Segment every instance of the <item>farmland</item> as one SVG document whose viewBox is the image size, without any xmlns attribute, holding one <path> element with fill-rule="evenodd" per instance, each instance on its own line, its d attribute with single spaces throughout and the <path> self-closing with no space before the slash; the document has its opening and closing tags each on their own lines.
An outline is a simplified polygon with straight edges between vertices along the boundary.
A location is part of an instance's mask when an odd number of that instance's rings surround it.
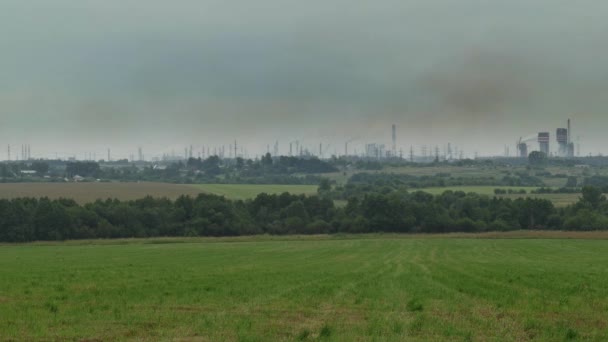
<svg viewBox="0 0 608 342">
<path fill-rule="evenodd" d="M 65 198 L 73 199 L 80 203 L 92 202 L 98 199 L 116 198 L 122 200 L 133 200 L 142 198 L 148 195 L 155 197 L 165 197 L 174 199 L 182 195 L 189 195 L 194 197 L 200 193 L 210 193 L 220 195 L 232 199 L 245 199 L 254 197 L 261 192 L 274 193 L 281 193 L 286 191 L 297 194 L 312 194 L 316 192 L 316 186 L 300 185 L 287 185 L 207 184 L 194 185 L 144 182 L 110 182 L 98 183 L 94 182 L 78 183 L 0 183 L 0 198 L 34 197 Z"/>
<path fill-rule="evenodd" d="M 5 245 L 0 250 L 0 340 L 80 340 L 317 340 L 528 340 L 607 339 L 608 279 L 608 236 L 603 233 L 580 233 L 516 232 L 479 235 L 388 235 L 288 237 L 258 237 L 252 238 L 113 240 Z"/>
<path fill-rule="evenodd" d="M 116 198 L 122 200 L 133 200 L 142 198 L 148 195 L 159 198 L 164 197 L 175 199 L 182 195 L 196 196 L 200 193 L 208 193 L 226 197 L 230 199 L 251 199 L 263 192 L 270 194 L 286 193 L 312 195 L 317 193 L 317 185 L 270 185 L 248 184 L 178 184 L 147 182 L 122 182 L 48 183 L 38 182 L 36 183 L 0 183 L 0 198 L 34 197 L 65 198 L 73 199 L 82 204 L 92 202 L 98 199 Z M 581 194 L 531 194 L 537 187 L 480 186 L 452 186 L 450 187 L 438 187 L 424 188 L 419 190 L 437 195 L 449 190 L 456 191 L 473 192 L 494 197 L 494 189 L 514 190 L 512 191 L 526 190 L 527 194 L 506 194 L 497 196 L 511 199 L 526 197 L 540 198 L 550 200 L 559 208 L 576 202 Z M 345 201 L 337 201 L 337 205 L 344 205 Z M 410 189 L 415 192 L 418 189 Z"/>
<path fill-rule="evenodd" d="M 196 196 L 200 191 L 190 186 L 177 184 L 157 183 L 148 182 L 134 183 L 110 182 L 98 183 L 94 182 L 78 183 L 70 182 L 72 183 L 0 183 L 0 198 L 34 197 L 65 198 L 73 199 L 80 203 L 92 202 L 98 199 L 117 198 L 123 200 L 134 200 L 150 195 L 154 197 L 165 197 L 174 199 L 182 195 L 187 195 Z"/>
</svg>

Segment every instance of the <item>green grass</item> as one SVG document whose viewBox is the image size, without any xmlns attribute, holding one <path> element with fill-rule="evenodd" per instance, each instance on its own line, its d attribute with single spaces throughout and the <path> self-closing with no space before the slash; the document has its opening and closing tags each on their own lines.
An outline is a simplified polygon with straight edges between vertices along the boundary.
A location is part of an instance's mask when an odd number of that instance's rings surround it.
<svg viewBox="0 0 608 342">
<path fill-rule="evenodd" d="M 274 185 L 230 184 L 198 184 L 192 186 L 197 189 L 204 192 L 224 196 L 231 199 L 248 199 L 253 198 L 259 194 L 264 192 L 270 194 L 279 194 L 284 192 L 288 192 L 294 194 L 302 194 L 309 195 L 316 194 L 317 190 L 317 185 Z"/>
<path fill-rule="evenodd" d="M 257 341 L 280 340 L 380 340 L 384 341 L 433 340 L 467 341 L 472 340 L 563 340 L 574 339 L 603 341 L 608 339 L 608 240 L 548 239 L 546 233 L 535 233 L 536 239 L 515 238 L 523 233 L 507 239 L 461 238 L 469 235 L 410 237 L 387 235 L 366 236 L 210 239 L 164 239 L 7 245 L 0 246 L 0 340 L 234 340 Z"/>
</svg>

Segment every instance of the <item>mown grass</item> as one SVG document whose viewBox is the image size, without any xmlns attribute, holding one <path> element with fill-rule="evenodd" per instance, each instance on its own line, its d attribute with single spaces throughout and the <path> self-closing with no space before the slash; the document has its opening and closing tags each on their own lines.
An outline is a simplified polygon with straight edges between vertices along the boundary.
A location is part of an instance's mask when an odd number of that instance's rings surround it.
<svg viewBox="0 0 608 342">
<path fill-rule="evenodd" d="M 250 184 L 198 184 L 193 186 L 194 188 L 206 193 L 209 193 L 224 196 L 231 199 L 250 199 L 256 197 L 259 193 L 278 194 L 286 192 L 294 194 L 299 194 L 312 195 L 317 193 L 317 185 L 272 185 Z"/>
<path fill-rule="evenodd" d="M 278 340 L 529 340 L 608 339 L 608 268 L 608 241 L 587 239 L 544 239 L 541 233 L 536 239 L 521 239 L 524 233 L 512 233 L 511 239 L 486 239 L 493 235 L 409 236 L 392 235 L 317 237 L 210 239 L 166 239 L 136 240 L 115 244 L 88 244 L 4 245 L 0 251 L 0 340 L 240 340 L 255 341 Z M 593 237 L 574 233 L 573 237 Z"/>
</svg>

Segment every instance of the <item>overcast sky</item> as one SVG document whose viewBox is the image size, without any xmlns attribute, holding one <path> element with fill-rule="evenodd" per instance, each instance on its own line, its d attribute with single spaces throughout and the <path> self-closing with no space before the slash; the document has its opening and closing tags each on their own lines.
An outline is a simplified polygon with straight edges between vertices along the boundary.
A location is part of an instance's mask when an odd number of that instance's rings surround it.
<svg viewBox="0 0 608 342">
<path fill-rule="evenodd" d="M 353 139 L 353 150 L 366 142 L 390 143 L 390 124 L 398 125 L 398 145 L 405 150 L 410 146 L 456 144 L 469 153 L 501 154 L 508 143 L 513 151 L 515 140 L 541 130 L 550 130 L 554 141 L 555 128 L 564 126 L 568 116 L 573 119 L 573 137 L 580 136 L 582 153 L 608 152 L 608 2 L 595 0 L 498 0 L 384 0 L 359 2 L 350 0 L 259 0 L 253 1 L 217 0 L 2 0 L 0 7 L 0 144 L 18 146 L 31 143 L 33 156 L 95 152 L 101 155 L 110 146 L 116 155 L 128 156 L 142 146 L 148 157 L 173 150 L 181 154 L 185 145 L 228 145 L 236 138 L 253 156 L 278 140 L 283 154 L 287 152 L 289 141 L 298 140 L 312 148 L 320 143 L 331 144 L 328 151 L 343 152 L 344 141 Z M 6 148 L 1 148 L 0 159 L 6 158 Z"/>
</svg>

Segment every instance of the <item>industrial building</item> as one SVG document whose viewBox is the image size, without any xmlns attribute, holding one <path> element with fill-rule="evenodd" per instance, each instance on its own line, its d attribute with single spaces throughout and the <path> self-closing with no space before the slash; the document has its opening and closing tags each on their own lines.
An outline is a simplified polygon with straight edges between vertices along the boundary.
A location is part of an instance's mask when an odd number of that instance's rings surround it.
<svg viewBox="0 0 608 342">
<path fill-rule="evenodd" d="M 550 152 L 550 133 L 548 132 L 539 132 L 538 135 L 538 140 L 540 152 L 542 152 L 549 156 Z"/>
<path fill-rule="evenodd" d="M 570 158 L 574 157 L 574 144 L 571 139 L 572 134 L 571 125 L 571 120 L 567 119 L 567 128 L 557 128 L 556 131 L 557 152 L 552 155 L 550 146 L 551 137 L 550 133 L 545 131 L 539 132 L 535 135 L 527 138 L 520 138 L 517 142 L 517 146 L 518 156 L 525 159 L 530 151 L 529 143 L 536 141 L 538 144 L 538 151 L 542 152 L 549 156 L 553 155 L 564 158 Z"/>
<path fill-rule="evenodd" d="M 370 158 L 377 159 L 383 158 L 385 154 L 385 145 L 383 144 L 372 143 L 370 144 L 366 144 L 365 147 L 365 154 L 366 158 Z"/>
</svg>

